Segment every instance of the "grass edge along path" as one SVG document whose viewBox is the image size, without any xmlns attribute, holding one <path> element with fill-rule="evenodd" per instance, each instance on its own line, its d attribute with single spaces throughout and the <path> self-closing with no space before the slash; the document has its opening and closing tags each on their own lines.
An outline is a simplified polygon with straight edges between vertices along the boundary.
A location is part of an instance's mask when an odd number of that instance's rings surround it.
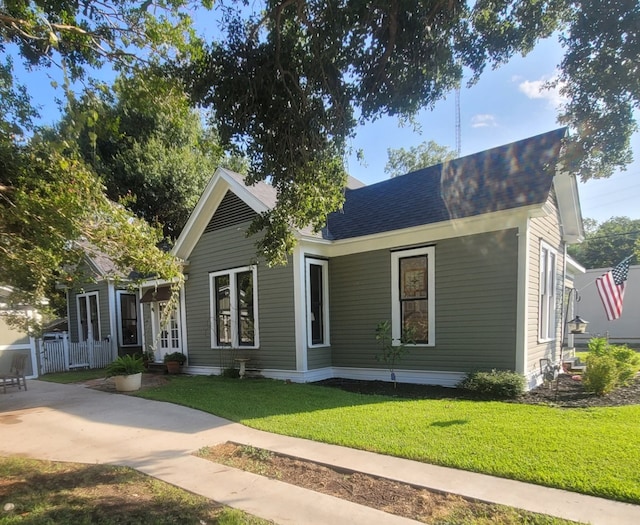
<svg viewBox="0 0 640 525">
<path fill-rule="evenodd" d="M 17 457 L 0 457 L 0 525 L 57 523 L 82 525 L 87 524 L 116 525 L 124 523 L 140 525 L 166 525 L 178 523 L 205 523 L 221 525 L 268 525 L 274 523 L 220 504 L 146 475 L 128 467 L 108 465 L 57 462 Z"/>
<path fill-rule="evenodd" d="M 100 369 L 85 369 L 61 372 L 56 372 L 44 374 L 39 376 L 38 379 L 47 382 L 51 382 L 61 384 L 68 384 L 86 381 L 94 379 L 106 378 L 106 368 Z"/>
<path fill-rule="evenodd" d="M 223 417 L 256 429 L 496 476 L 637 504 L 640 500 L 637 466 L 640 462 L 640 405 L 611 408 L 567 409 L 502 402 L 471 401 L 447 399 L 437 400 L 410 400 L 350 393 L 327 387 L 270 380 L 236 380 L 210 376 L 175 377 L 168 385 L 141 391 L 139 397 L 184 405 Z"/>
</svg>

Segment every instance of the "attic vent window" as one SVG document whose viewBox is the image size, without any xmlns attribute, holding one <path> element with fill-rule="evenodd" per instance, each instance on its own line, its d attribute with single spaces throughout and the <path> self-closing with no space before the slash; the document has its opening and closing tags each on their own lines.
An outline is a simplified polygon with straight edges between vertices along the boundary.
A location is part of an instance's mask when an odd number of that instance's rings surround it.
<svg viewBox="0 0 640 525">
<path fill-rule="evenodd" d="M 231 191 L 228 190 L 215 212 L 211 220 L 205 229 L 205 233 L 219 230 L 253 220 L 257 213 Z"/>
</svg>

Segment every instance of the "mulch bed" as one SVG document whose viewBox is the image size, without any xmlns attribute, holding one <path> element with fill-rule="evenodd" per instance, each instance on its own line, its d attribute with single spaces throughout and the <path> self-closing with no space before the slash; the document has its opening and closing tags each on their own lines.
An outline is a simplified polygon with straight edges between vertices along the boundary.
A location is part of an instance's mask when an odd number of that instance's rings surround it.
<svg viewBox="0 0 640 525">
<path fill-rule="evenodd" d="M 574 379 L 568 374 L 561 374 L 557 379 L 547 385 L 539 386 L 517 399 L 504 401 L 514 403 L 553 405 L 568 408 L 609 407 L 640 404 L 640 375 L 631 383 L 603 396 L 599 396 L 585 391 L 581 382 Z M 322 386 L 337 388 L 350 392 L 374 395 L 380 395 L 410 399 L 453 399 L 485 401 L 486 399 L 464 389 L 405 383 L 396 383 L 381 381 L 372 381 L 335 378 L 313 383 Z M 167 375 L 147 372 L 142 375 L 142 389 L 165 385 L 170 379 Z M 116 393 L 114 379 L 96 379 L 85 382 L 87 387 L 107 392 Z"/>
<path fill-rule="evenodd" d="M 629 385 L 620 387 L 609 394 L 599 396 L 585 391 L 581 382 L 573 379 L 570 374 L 561 374 L 556 381 L 551 382 L 548 387 L 542 386 L 530 391 L 522 397 L 513 402 L 536 404 L 551 404 L 567 408 L 610 407 L 640 404 L 640 374 Z"/>
<path fill-rule="evenodd" d="M 507 402 L 531 404 L 545 404 L 568 408 L 607 407 L 626 405 L 640 404 L 640 375 L 630 385 L 621 387 L 609 394 L 602 396 L 597 396 L 585 391 L 581 382 L 573 379 L 571 375 L 562 374 L 547 386 L 543 385 L 528 392 L 519 398 Z M 471 392 L 456 388 L 451 388 L 429 385 L 422 385 L 403 383 L 395 383 L 380 381 L 370 381 L 335 378 L 314 383 L 318 385 L 342 389 L 351 392 L 380 395 L 412 399 L 450 399 L 487 400 Z"/>
</svg>

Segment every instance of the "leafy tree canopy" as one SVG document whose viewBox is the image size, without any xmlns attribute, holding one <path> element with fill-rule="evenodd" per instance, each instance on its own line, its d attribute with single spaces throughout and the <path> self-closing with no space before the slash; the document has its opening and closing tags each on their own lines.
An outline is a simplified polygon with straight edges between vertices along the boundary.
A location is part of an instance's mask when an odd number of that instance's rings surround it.
<svg viewBox="0 0 640 525">
<path fill-rule="evenodd" d="M 9 52 L 16 45 L 19 57 L 29 66 L 62 66 L 69 81 L 82 77 L 87 70 L 108 63 L 118 68 L 139 64 L 141 60 L 158 61 L 170 57 L 176 61 L 198 51 L 198 40 L 194 38 L 189 18 L 182 10 L 187 6 L 187 2 L 71 2 L 54 0 L 45 2 L 4 2 L 0 4 L 0 53 L 5 57 L 0 65 L 0 272 L 2 283 L 14 289 L 10 302 L 35 306 L 46 312 L 43 300 L 58 281 L 72 285 L 81 277 L 75 270 L 81 254 L 73 241 L 85 240 L 112 258 L 123 272 L 134 269 L 143 274 L 170 280 L 181 279 L 180 264 L 157 248 L 162 232 L 131 216 L 126 209 L 107 198 L 104 186 L 95 173 L 72 148 L 62 148 L 37 136 L 27 141 L 25 137 L 33 131 L 33 122 L 37 113 L 30 100 L 28 90 L 16 82 Z M 12 320 L 33 329 L 32 321 L 18 316 Z"/>
<path fill-rule="evenodd" d="M 343 160 L 356 125 L 387 115 L 409 118 L 422 108 L 429 108 L 460 83 L 465 71 L 473 83 L 487 67 L 497 67 L 516 54 L 529 52 L 539 39 L 558 34 L 565 51 L 556 83 L 569 99 L 559 119 L 574 131 L 567 144 L 564 166 L 584 178 L 607 176 L 630 161 L 629 137 L 637 128 L 632 112 L 639 106 L 640 5 L 632 0 L 577 1 L 573 0 L 480 0 L 469 3 L 459 0 L 267 0 L 261 3 L 227 0 L 218 4 L 219 21 L 225 33 L 211 41 L 203 54 L 193 33 L 186 0 L 81 2 L 39 1 L 31 2 L 4 2 L 0 7 L 0 52 L 10 43 L 19 46 L 23 60 L 35 65 L 64 64 L 71 78 L 81 77 L 86 68 L 110 62 L 121 68 L 140 58 L 154 64 L 172 58 L 173 72 L 185 77 L 193 100 L 212 108 L 222 144 L 235 144 L 250 159 L 250 181 L 269 179 L 278 192 L 278 206 L 258 219 L 251 230 L 263 232 L 258 246 L 270 263 L 284 262 L 296 240 L 291 229 L 309 225 L 323 227 L 327 214 L 341 206 L 346 175 Z M 15 102 L 22 96 L 19 87 L 11 86 Z"/>
<path fill-rule="evenodd" d="M 213 0 L 194 2 L 187 0 L 147 0 L 143 1 L 111 0 L 100 2 L 89 0 L 36 0 L 31 2 L 7 1 L 0 3 L 0 52 L 4 52 L 10 43 L 18 46 L 20 55 L 27 66 L 39 66 L 64 65 L 73 79 L 84 77 L 88 66 L 97 67 L 109 63 L 117 67 L 124 67 L 147 59 L 152 60 L 167 58 L 180 59 L 199 51 L 199 41 L 194 32 L 190 10 L 195 6 L 212 7 Z"/>
<path fill-rule="evenodd" d="M 151 68 L 120 76 L 110 88 L 99 83 L 86 90 L 79 100 L 71 99 L 62 120 L 54 132 L 46 133 L 50 140 L 63 142 L 71 149 L 78 147 L 82 157 L 101 177 L 106 185 L 108 197 L 115 201 L 124 202 L 138 216 L 153 224 L 162 225 L 165 236 L 173 240 L 177 237 L 211 176 L 219 165 L 231 165 L 237 169 L 243 169 L 240 159 L 225 156 L 220 146 L 214 129 L 204 125 L 200 113 L 195 110 L 178 82 L 158 75 L 158 71 Z"/>
<path fill-rule="evenodd" d="M 585 219 L 585 240 L 582 244 L 572 245 L 568 248 L 569 254 L 581 264 L 587 268 L 605 268 L 614 266 L 633 253 L 640 252 L 640 219 L 631 219 L 627 217 L 613 217 L 599 224 L 595 221 L 589 219 Z"/>
<path fill-rule="evenodd" d="M 574 131 L 567 144 L 564 166 L 584 179 L 609 175 L 632 160 L 628 140 L 637 127 L 632 115 L 639 102 L 640 6 L 634 1 L 587 2 L 563 0 L 479 0 L 470 4 L 461 0 L 343 0 L 267 0 L 253 11 L 242 2 L 231 2 L 223 16 L 226 37 L 209 43 L 206 55 L 182 70 L 195 100 L 214 109 L 222 141 L 239 145 L 251 161 L 251 180 L 269 179 L 278 191 L 278 206 L 258 219 L 254 230 L 264 229 L 266 236 L 258 243 L 272 262 L 282 262 L 295 241 L 290 228 L 310 224 L 321 229 L 327 214 L 340 206 L 346 174 L 342 160 L 356 125 L 386 115 L 410 118 L 420 109 L 431 107 L 461 82 L 465 70 L 475 82 L 487 66 L 496 68 L 514 55 L 530 51 L 540 39 L 558 34 L 565 51 L 557 82 L 561 92 L 570 98 L 559 119 Z"/>
<path fill-rule="evenodd" d="M 391 148 L 387 149 L 388 161 L 385 167 L 385 172 L 394 177 L 424 168 L 432 166 L 456 158 L 456 152 L 445 146 L 440 145 L 431 139 L 409 149 L 400 148 L 396 149 Z"/>
<path fill-rule="evenodd" d="M 0 171 L 0 275 L 15 291 L 11 298 L 12 303 L 39 306 L 42 311 L 47 311 L 42 299 L 48 296 L 56 281 L 73 287 L 82 276 L 76 271 L 82 254 L 80 248 L 69 241 L 84 240 L 110 256 L 121 269 L 135 269 L 143 274 L 156 276 L 163 279 L 180 279 L 180 267 L 176 260 L 155 247 L 162 234 L 141 220 L 136 220 L 122 207 L 107 199 L 104 189 L 95 175 L 83 162 L 51 149 L 50 145 L 35 141 L 28 146 L 14 152 L 11 163 L 5 163 Z M 13 320 L 30 324 L 27 318 L 18 318 Z"/>
</svg>

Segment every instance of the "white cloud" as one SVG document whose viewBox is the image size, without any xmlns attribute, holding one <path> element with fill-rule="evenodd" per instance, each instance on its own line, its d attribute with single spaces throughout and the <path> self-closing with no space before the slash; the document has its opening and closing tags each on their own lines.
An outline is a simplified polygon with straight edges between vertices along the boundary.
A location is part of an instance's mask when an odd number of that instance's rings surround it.
<svg viewBox="0 0 640 525">
<path fill-rule="evenodd" d="M 471 119 L 471 124 L 472 128 L 491 127 L 497 127 L 497 122 L 495 116 L 491 114 L 475 114 Z"/>
<path fill-rule="evenodd" d="M 530 99 L 539 99 L 548 101 L 554 108 L 558 108 L 561 105 L 567 102 L 567 98 L 560 94 L 560 84 L 553 88 L 547 88 L 546 86 L 547 82 L 556 80 L 556 76 L 549 78 L 543 77 L 537 80 L 526 80 L 519 83 L 518 87 L 521 92 Z"/>
</svg>

